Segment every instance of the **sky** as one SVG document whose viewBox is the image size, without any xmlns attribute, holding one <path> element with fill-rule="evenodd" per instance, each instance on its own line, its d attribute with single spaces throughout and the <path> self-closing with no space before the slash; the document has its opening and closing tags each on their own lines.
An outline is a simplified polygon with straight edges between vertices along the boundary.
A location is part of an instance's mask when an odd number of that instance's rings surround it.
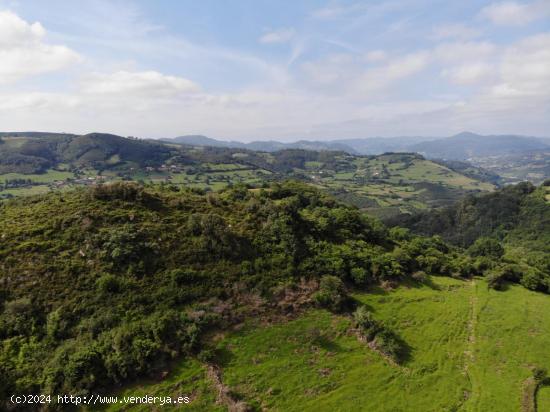
<svg viewBox="0 0 550 412">
<path fill-rule="evenodd" d="M 276 139 L 280 141 L 397 136 L 447 136 L 466 130 L 484 134 L 518 134 L 550 137 L 550 0 L 507 1 L 390 0 L 386 1 L 276 0 L 148 0 L 47 0 L 0 0 L 0 129 L 7 131 L 105 132 L 149 138 L 201 134 L 220 139 L 255 140 Z"/>
</svg>

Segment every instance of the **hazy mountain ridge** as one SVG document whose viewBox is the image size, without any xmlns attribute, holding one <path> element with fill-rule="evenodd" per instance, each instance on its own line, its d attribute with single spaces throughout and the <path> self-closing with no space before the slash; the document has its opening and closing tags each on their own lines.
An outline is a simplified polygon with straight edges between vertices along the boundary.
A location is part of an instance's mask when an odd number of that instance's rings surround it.
<svg viewBox="0 0 550 412">
<path fill-rule="evenodd" d="M 464 160 L 475 157 L 495 156 L 527 151 L 550 149 L 550 139 L 515 135 L 481 135 L 469 132 L 463 132 L 449 137 L 424 137 L 420 136 L 408 137 L 379 137 L 346 139 L 319 141 L 299 140 L 295 142 L 287 143 L 271 140 L 246 143 L 235 141 L 227 141 L 219 140 L 200 135 L 181 136 L 171 139 L 162 139 L 163 141 L 200 146 L 209 146 L 241 148 L 263 151 L 274 151 L 289 148 L 295 148 L 313 150 L 341 150 L 353 154 L 381 154 L 387 152 L 418 152 L 430 158 L 437 158 L 455 160 Z"/>
<path fill-rule="evenodd" d="M 288 149 L 323 150 L 328 150 L 345 151 L 351 154 L 359 154 L 354 148 L 342 142 L 336 141 L 315 141 L 301 140 L 290 143 L 286 143 L 273 140 L 263 141 L 255 141 L 247 143 L 236 141 L 229 141 L 219 140 L 200 135 L 187 135 L 177 137 L 172 139 L 168 138 L 160 139 L 165 142 L 201 146 L 223 147 L 228 148 L 241 148 L 250 150 L 271 152 Z"/>
<path fill-rule="evenodd" d="M 510 154 L 548 149 L 550 146 L 542 139 L 532 137 L 512 135 L 493 135 L 483 136 L 468 132 L 464 132 L 457 135 L 450 137 L 429 142 L 424 142 L 413 145 L 408 148 L 414 151 L 423 154 L 431 158 L 438 158 L 456 160 L 464 160 L 481 157 L 501 156 Z"/>
</svg>

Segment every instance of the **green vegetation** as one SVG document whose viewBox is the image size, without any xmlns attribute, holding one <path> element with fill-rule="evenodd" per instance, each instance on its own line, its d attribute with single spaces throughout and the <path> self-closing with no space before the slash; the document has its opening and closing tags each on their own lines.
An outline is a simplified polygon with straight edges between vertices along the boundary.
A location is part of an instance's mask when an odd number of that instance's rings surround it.
<svg viewBox="0 0 550 412">
<path fill-rule="evenodd" d="M 4 175 L 5 191 L 34 188 L 69 188 L 83 180 L 109 183 L 9 200 L 0 205 L 0 398 L 13 393 L 132 394 L 191 396 L 191 410 L 220 410 L 242 408 L 253 410 L 519 410 L 547 403 L 545 370 L 549 367 L 550 297 L 542 292 L 550 292 L 550 215 L 547 186 L 521 184 L 481 196 L 470 196 L 453 206 L 428 212 L 428 207 L 444 204 L 462 192 L 490 190 L 491 186 L 413 154 L 387 154 L 375 157 L 359 157 L 337 152 L 288 151 L 264 153 L 228 149 L 162 146 L 152 164 L 141 156 L 145 147 L 156 151 L 156 143 L 91 135 L 83 139 L 61 134 L 56 148 L 73 156 L 24 180 L 25 174 Z M 372 201 L 392 211 L 397 188 L 410 195 L 411 208 L 398 206 L 400 213 L 425 208 L 423 213 L 393 221 L 408 226 L 388 228 L 362 211 Z M 21 136 L 3 137 L 10 150 L 27 147 Z M 341 203 L 326 192 L 354 202 L 356 206 Z M 115 144 L 144 147 L 106 150 Z M 77 147 L 86 148 L 86 155 L 76 157 Z M 293 176 L 301 181 L 278 182 Z M 106 410 L 123 410 L 119 404 Z"/>
<path fill-rule="evenodd" d="M 382 355 L 363 344 L 350 330 L 354 325 L 350 317 L 319 310 L 310 310 L 296 319 L 269 324 L 250 320 L 236 331 L 230 331 L 218 337 L 215 343 L 216 360 L 223 369 L 224 382 L 241 398 L 254 408 L 261 409 L 293 411 L 367 410 L 390 411 L 402 410 L 521 411 L 524 383 L 550 362 L 547 348 L 550 343 L 550 297 L 527 290 L 519 286 L 511 286 L 505 293 L 489 290 L 483 280 L 464 281 L 432 276 L 426 284 L 408 284 L 390 291 L 375 288 L 366 293 L 357 293 L 353 296 L 378 319 L 398 331 L 410 353 L 401 365 L 394 364 Z M 538 411 L 546 411 L 548 393 L 546 385 L 538 390 Z"/>
<path fill-rule="evenodd" d="M 42 193 L 48 190 L 60 189 L 106 181 L 126 180 L 148 183 L 159 183 L 217 191 L 236 184 L 245 184 L 260 187 L 268 182 L 295 179 L 303 181 L 325 190 L 338 198 L 383 218 L 449 204 L 466 194 L 493 190 L 494 179 L 479 169 L 471 166 L 452 166 L 427 160 L 414 153 L 390 153 L 378 156 L 356 156 L 337 151 L 314 151 L 298 149 L 287 149 L 270 153 L 220 147 L 186 146 L 96 133 L 82 136 L 32 133 L 22 133 L 15 136 L 5 135 L 0 150 L 0 181 L 17 179 L 17 188 L 7 187 L 0 194 L 4 198 L 20 195 Z"/>
<path fill-rule="evenodd" d="M 469 247 L 469 252 L 475 260 L 474 267 L 477 272 L 489 276 L 491 287 L 501 288 L 504 282 L 519 282 L 528 289 L 549 292 L 550 288 L 550 203 L 546 200 L 547 186 L 537 188 L 529 183 L 522 183 L 514 186 L 508 186 L 493 193 L 478 197 L 468 197 L 451 207 L 406 218 L 396 219 L 394 223 L 407 226 L 417 233 L 425 235 L 439 235 L 448 241 L 464 247 Z"/>
<path fill-rule="evenodd" d="M 2 342 L 0 357 L 4 392 L 88 393 L 162 371 L 176 358 L 196 356 L 202 349 L 201 340 L 209 330 L 224 327 L 278 301 L 281 291 L 291 293 L 302 279 L 312 284 L 288 302 L 291 308 L 302 294 L 304 305 L 321 278 L 320 294 L 337 285 L 338 299 L 321 300 L 334 309 L 345 309 L 340 294 L 344 290 L 343 283 L 360 288 L 380 283 L 389 286 L 408 278 L 415 271 L 461 276 L 460 267 L 465 257 L 436 238 L 417 238 L 395 230 L 390 233 L 380 224 L 351 207 L 339 203 L 307 185 L 292 183 L 271 186 L 268 190 L 251 191 L 242 185 L 216 194 L 190 190 L 181 191 L 171 186 L 145 189 L 136 184 L 115 183 L 88 189 L 11 201 L 3 204 L 0 216 L 0 257 L 2 261 L 0 335 Z"/>
</svg>

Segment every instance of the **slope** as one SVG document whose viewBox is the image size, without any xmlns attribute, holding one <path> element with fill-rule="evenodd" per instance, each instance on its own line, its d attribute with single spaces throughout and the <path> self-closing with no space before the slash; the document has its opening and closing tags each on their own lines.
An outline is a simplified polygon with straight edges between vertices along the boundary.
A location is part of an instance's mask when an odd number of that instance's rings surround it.
<svg viewBox="0 0 550 412">
<path fill-rule="evenodd" d="M 295 411 L 371 410 L 382 411 L 521 411 L 524 383 L 532 374 L 535 367 L 550 367 L 550 356 L 546 348 L 550 343 L 550 297 L 514 285 L 502 292 L 488 289 L 485 280 L 477 279 L 474 283 L 432 276 L 431 282 L 423 286 L 408 285 L 389 291 L 379 289 L 355 294 L 355 298 L 398 331 L 409 347 L 410 357 L 401 368 L 393 365 L 359 341 L 351 331 L 351 324 L 348 318 L 317 310 L 309 311 L 296 319 L 272 324 L 250 321 L 238 329 L 216 337 L 217 361 L 222 366 L 224 382 L 238 396 L 256 409 Z M 140 386 L 142 392 L 162 393 L 159 384 Z M 136 387 L 129 387 L 125 393 L 131 393 Z M 540 406 L 545 406 L 541 397 Z"/>
</svg>

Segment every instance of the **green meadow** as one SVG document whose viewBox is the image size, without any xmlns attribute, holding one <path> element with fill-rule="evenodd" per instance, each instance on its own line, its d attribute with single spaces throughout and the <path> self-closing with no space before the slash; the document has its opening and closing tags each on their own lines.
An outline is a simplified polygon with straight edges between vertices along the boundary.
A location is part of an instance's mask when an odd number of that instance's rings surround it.
<svg viewBox="0 0 550 412">
<path fill-rule="evenodd" d="M 390 291 L 379 289 L 353 294 L 356 301 L 367 307 L 405 342 L 406 356 L 400 365 L 391 362 L 358 340 L 352 330 L 352 321 L 348 316 L 332 314 L 323 310 L 312 309 L 294 319 L 269 323 L 250 322 L 237 327 L 233 331 L 217 335 L 212 343 L 217 362 L 223 371 L 223 380 L 237 399 L 242 399 L 255 410 L 298 411 L 521 411 L 523 384 L 532 374 L 533 367 L 550 367 L 550 297 L 515 285 L 503 291 L 490 290 L 483 279 L 465 281 L 433 276 L 426 285 L 409 284 Z M 194 410 L 215 410 L 215 399 L 199 363 L 185 361 L 164 381 L 128 387 L 123 393 L 135 395 L 146 393 L 166 395 L 185 388 L 194 394 Z M 542 387 L 538 392 L 538 411 L 550 411 L 550 388 Z"/>
</svg>

